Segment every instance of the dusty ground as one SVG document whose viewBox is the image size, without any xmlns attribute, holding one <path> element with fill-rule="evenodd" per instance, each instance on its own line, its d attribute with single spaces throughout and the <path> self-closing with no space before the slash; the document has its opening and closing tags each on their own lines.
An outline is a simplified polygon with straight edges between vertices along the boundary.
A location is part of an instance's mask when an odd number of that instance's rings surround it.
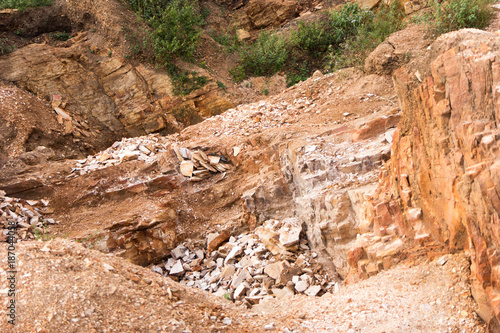
<svg viewBox="0 0 500 333">
<path fill-rule="evenodd" d="M 316 298 L 297 296 L 276 301 L 271 300 L 251 310 L 233 305 L 228 301 L 182 285 L 117 257 L 88 249 L 73 241 L 57 239 L 49 242 L 24 242 L 17 247 L 17 304 L 18 324 L 14 330 L 2 319 L 0 326 L 4 332 L 56 332 L 63 328 L 67 332 L 258 332 L 266 330 L 279 332 L 485 332 L 485 326 L 474 312 L 475 304 L 472 300 L 466 275 L 469 268 L 469 262 L 465 254 L 447 255 L 430 262 L 407 262 L 360 283 L 341 288 L 335 293 Z M 0 294 L 6 295 L 6 257 L 0 260 Z M 0 315 L 5 317 L 5 307 L 1 306 Z M 6 254 L 6 245 L 1 245 L 1 252 Z"/>
</svg>

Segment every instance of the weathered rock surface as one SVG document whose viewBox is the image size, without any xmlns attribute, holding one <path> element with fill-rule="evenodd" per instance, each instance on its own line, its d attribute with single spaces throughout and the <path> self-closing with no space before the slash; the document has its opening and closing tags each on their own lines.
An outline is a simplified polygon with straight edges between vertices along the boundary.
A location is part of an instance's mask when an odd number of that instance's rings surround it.
<svg viewBox="0 0 500 333">
<path fill-rule="evenodd" d="M 364 68 L 366 73 L 373 73 L 381 75 L 390 75 L 392 72 L 411 60 L 415 67 L 422 71 L 424 67 L 427 67 L 429 61 L 427 48 L 430 42 L 425 37 L 426 31 L 424 27 L 420 25 L 412 25 L 400 31 L 393 33 L 370 54 L 365 61 Z"/>
<path fill-rule="evenodd" d="M 240 10 L 240 13 L 237 13 L 240 26 L 250 29 L 260 29 L 268 27 L 276 27 L 289 20 L 297 16 L 300 12 L 302 8 L 300 2 L 289 0 L 283 1 L 271 0 L 273 1 L 251 0 Z"/>
</svg>

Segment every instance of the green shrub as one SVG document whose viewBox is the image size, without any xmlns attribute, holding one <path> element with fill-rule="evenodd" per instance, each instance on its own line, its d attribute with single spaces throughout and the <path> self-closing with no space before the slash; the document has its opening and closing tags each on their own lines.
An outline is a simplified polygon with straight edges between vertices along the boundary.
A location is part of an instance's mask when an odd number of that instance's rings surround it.
<svg viewBox="0 0 500 333">
<path fill-rule="evenodd" d="M 208 15 L 208 11 L 200 7 L 195 0 L 127 0 L 132 9 L 142 17 L 152 28 L 152 33 L 139 34 L 124 26 L 125 35 L 131 49 L 132 55 L 143 54 L 145 50 L 154 50 L 154 59 L 157 63 L 157 67 L 164 66 L 171 77 L 174 88 L 174 95 L 186 95 L 192 91 L 200 88 L 207 83 L 207 77 L 199 75 L 195 72 L 183 71 L 173 64 L 175 57 L 181 57 L 187 60 L 191 60 L 196 50 L 205 20 Z"/>
<path fill-rule="evenodd" d="M 358 5 L 347 5 L 343 8 L 352 7 L 345 10 L 350 16 L 337 14 L 331 14 L 336 17 L 335 24 L 343 28 L 342 32 L 339 36 L 339 40 L 343 40 L 338 47 L 330 47 L 325 57 L 325 68 L 328 70 L 336 70 L 342 68 L 356 66 L 362 66 L 366 57 L 372 51 L 392 33 L 403 28 L 403 23 L 404 13 L 398 2 L 394 1 L 391 5 L 382 5 L 376 13 L 368 12 L 362 13 Z M 345 17 L 352 17 L 353 21 L 351 22 Z"/>
<path fill-rule="evenodd" d="M 289 46 L 288 41 L 284 38 L 271 33 L 272 32 L 262 32 L 260 33 L 256 42 L 244 48 L 241 53 L 241 71 L 248 75 L 263 76 L 261 75 L 270 76 L 283 69 L 288 58 Z"/>
<path fill-rule="evenodd" d="M 494 15 L 493 10 L 490 5 L 493 1 L 491 0 L 452 0 L 442 3 L 434 2 L 433 11 L 434 21 L 431 25 L 431 31 L 434 35 L 438 35 L 463 28 L 475 28 L 482 29 L 488 26 Z"/>
<path fill-rule="evenodd" d="M 293 46 L 308 52 L 312 57 L 317 57 L 324 53 L 332 43 L 336 42 L 334 34 L 330 30 L 326 22 L 322 21 L 323 22 L 315 22 L 307 24 L 300 22 L 298 28 L 290 33 L 290 39 Z"/>
<path fill-rule="evenodd" d="M 357 3 L 349 3 L 344 5 L 341 10 L 332 11 L 330 14 L 329 25 L 334 34 L 333 39 L 335 41 L 334 46 L 336 46 L 358 33 L 358 29 L 364 25 L 369 24 L 372 19 L 373 19 L 374 15 L 371 11 L 362 9 Z"/>
<path fill-rule="evenodd" d="M 153 44 L 156 55 L 162 60 L 167 61 L 173 57 L 180 56 L 189 59 L 192 57 L 196 49 L 199 38 L 202 32 L 201 27 L 204 21 L 201 15 L 196 13 L 192 0 L 171 0 L 157 18 L 150 19 L 150 23 L 154 29 L 152 36 Z"/>
<path fill-rule="evenodd" d="M 230 75 L 232 76 L 234 81 L 238 83 L 248 78 L 248 76 L 245 72 L 245 70 L 244 66 L 240 65 L 241 66 L 238 66 L 229 70 Z"/>
<path fill-rule="evenodd" d="M 23 10 L 27 8 L 33 7 L 50 6 L 53 2 L 53 0 L 0 0 L 0 9 L 16 9 Z"/>
<path fill-rule="evenodd" d="M 201 28 L 205 21 L 208 12 L 198 6 L 196 0 L 172 0 L 168 1 L 160 0 L 128 0 L 129 5 L 136 12 L 154 29 L 151 35 L 152 45 L 158 60 L 164 62 L 170 61 L 174 57 L 182 57 L 189 60 L 193 55 L 196 49 L 199 38 L 202 32 Z"/>
</svg>

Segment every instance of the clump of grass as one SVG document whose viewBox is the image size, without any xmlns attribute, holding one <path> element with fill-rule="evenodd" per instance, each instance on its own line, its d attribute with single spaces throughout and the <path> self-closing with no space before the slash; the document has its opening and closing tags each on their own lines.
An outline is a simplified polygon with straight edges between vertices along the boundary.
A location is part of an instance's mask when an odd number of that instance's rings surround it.
<svg viewBox="0 0 500 333">
<path fill-rule="evenodd" d="M 211 36 L 216 42 L 224 47 L 224 51 L 228 53 L 233 53 L 237 51 L 241 48 L 242 44 L 241 42 L 234 31 L 230 32 L 228 32 L 220 34 L 215 33 L 211 33 Z"/>
<path fill-rule="evenodd" d="M 33 229 L 35 238 L 35 240 L 44 242 L 49 241 L 57 237 L 56 236 L 55 234 L 51 234 L 48 232 L 47 223 L 46 225 L 45 221 L 41 227 L 36 227 Z"/>
<path fill-rule="evenodd" d="M 1 0 L 0 3 L 0 9 L 15 9 L 24 10 L 28 8 L 35 7 L 50 6 L 53 2 L 53 0 Z"/>
<path fill-rule="evenodd" d="M 218 87 L 224 91 L 226 91 L 227 88 L 223 82 L 219 81 L 217 81 L 217 83 Z"/>
<path fill-rule="evenodd" d="M 8 45 L 6 42 L 6 39 L 0 39 L 0 55 L 2 55 L 10 53 L 15 50 L 15 46 Z"/>
<path fill-rule="evenodd" d="M 50 36 L 55 39 L 58 39 L 62 41 L 66 41 L 72 37 L 69 33 L 65 32 L 61 32 L 57 33 L 52 33 Z"/>
</svg>

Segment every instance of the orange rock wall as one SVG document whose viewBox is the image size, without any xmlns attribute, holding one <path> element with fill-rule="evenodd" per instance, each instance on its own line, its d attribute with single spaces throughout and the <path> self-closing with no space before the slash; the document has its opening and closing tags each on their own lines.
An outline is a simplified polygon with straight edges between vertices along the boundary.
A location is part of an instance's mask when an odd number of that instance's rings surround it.
<svg viewBox="0 0 500 333">
<path fill-rule="evenodd" d="M 393 139 L 391 159 L 381 174 L 380 186 L 372 201 L 374 216 L 372 223 L 373 233 L 378 237 L 395 234 L 405 241 L 406 248 L 421 249 L 428 243 L 445 251 L 468 249 L 471 254 L 471 278 L 474 295 L 482 307 L 485 298 L 491 307 L 482 310 L 481 314 L 487 321 L 491 316 L 491 309 L 500 320 L 500 258 L 498 254 L 500 243 L 500 153 L 499 148 L 500 96 L 500 36 L 476 30 L 467 30 L 449 34 L 438 39 L 433 47 L 437 55 L 431 63 L 431 75 L 419 82 L 410 67 L 402 67 L 392 74 L 403 111 L 402 119 Z M 351 251 L 351 267 L 356 268 L 355 263 L 364 257 L 359 247 Z"/>
</svg>

